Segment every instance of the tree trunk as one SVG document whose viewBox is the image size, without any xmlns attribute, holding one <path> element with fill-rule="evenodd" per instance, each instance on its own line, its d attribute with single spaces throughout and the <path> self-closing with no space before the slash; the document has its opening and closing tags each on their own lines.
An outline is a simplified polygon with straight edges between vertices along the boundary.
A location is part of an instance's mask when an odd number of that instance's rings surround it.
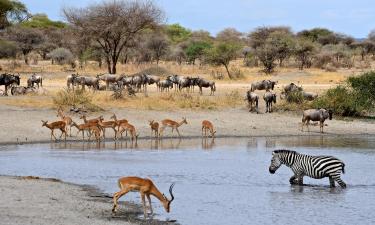
<svg viewBox="0 0 375 225">
<path fill-rule="evenodd" d="M 109 57 L 110 56 L 106 56 L 106 61 L 107 65 L 108 73 L 111 73 L 111 61 Z"/>
<path fill-rule="evenodd" d="M 233 78 L 230 72 L 227 64 L 223 63 L 223 65 L 224 65 L 227 72 L 229 78 L 232 79 L 233 79 Z"/>
<path fill-rule="evenodd" d="M 29 65 L 28 54 L 24 54 L 24 60 L 25 64 Z"/>
<path fill-rule="evenodd" d="M 117 70 L 116 72 L 116 68 L 117 62 L 112 62 L 112 71 L 110 73 L 112 74 L 116 74 Z"/>
</svg>

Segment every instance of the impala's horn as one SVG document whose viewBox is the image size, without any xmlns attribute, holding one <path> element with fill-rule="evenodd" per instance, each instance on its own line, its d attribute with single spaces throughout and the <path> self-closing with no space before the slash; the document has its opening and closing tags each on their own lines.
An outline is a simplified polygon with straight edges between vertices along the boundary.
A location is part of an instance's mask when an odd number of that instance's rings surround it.
<svg viewBox="0 0 375 225">
<path fill-rule="evenodd" d="M 171 185 L 169 189 L 169 192 L 171 196 L 171 198 L 168 202 L 168 207 L 169 207 L 171 203 L 174 199 L 174 196 L 172 192 L 173 188 L 175 184 L 174 183 L 172 184 Z"/>
</svg>

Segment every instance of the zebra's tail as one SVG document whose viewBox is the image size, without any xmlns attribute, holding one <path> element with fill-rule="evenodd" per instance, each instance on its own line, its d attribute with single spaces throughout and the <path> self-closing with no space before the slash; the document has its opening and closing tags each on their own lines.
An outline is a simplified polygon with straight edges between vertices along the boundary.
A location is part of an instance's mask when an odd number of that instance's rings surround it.
<svg viewBox="0 0 375 225">
<path fill-rule="evenodd" d="M 345 170 L 344 167 L 345 169 L 345 164 L 343 162 L 342 164 L 342 173 L 345 174 Z"/>
</svg>

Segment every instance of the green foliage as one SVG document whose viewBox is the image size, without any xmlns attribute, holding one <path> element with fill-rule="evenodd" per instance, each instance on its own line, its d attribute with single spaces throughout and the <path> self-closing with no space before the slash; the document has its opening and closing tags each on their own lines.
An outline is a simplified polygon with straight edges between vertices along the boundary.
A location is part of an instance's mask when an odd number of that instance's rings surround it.
<svg viewBox="0 0 375 225">
<path fill-rule="evenodd" d="M 304 30 L 302 31 L 297 34 L 298 36 L 306 38 L 314 42 L 318 41 L 318 39 L 324 37 L 324 36 L 328 36 L 333 34 L 335 33 L 325 28 L 314 28 L 310 30 Z"/>
<path fill-rule="evenodd" d="M 179 43 L 188 40 L 192 33 L 191 32 L 189 29 L 185 28 L 178 24 L 172 24 L 166 26 L 166 33 L 171 41 L 174 43 Z"/>
<path fill-rule="evenodd" d="M 36 14 L 32 16 L 30 20 L 26 21 L 21 23 L 21 26 L 25 27 L 36 28 L 65 28 L 66 26 L 67 25 L 63 22 L 59 21 L 53 21 L 49 19 L 47 15 L 43 14 Z"/>
<path fill-rule="evenodd" d="M 222 65 L 226 68 L 229 78 L 231 79 L 233 78 L 230 72 L 228 67 L 230 62 L 231 61 L 237 58 L 239 53 L 237 53 L 241 50 L 241 46 L 237 44 L 227 42 L 223 42 L 217 44 L 212 48 L 206 50 L 206 59 L 208 63 L 215 65 Z"/>
<path fill-rule="evenodd" d="M 21 2 L 17 0 L 0 0 L 0 29 L 3 29 L 9 26 L 13 23 L 15 23 L 23 21 L 28 16 L 28 12 L 26 6 Z"/>
<path fill-rule="evenodd" d="M 355 77 L 349 77 L 347 81 L 348 83 L 352 88 L 356 95 L 357 97 L 358 95 L 357 101 L 366 108 L 370 109 L 375 107 L 375 71 L 371 71 L 363 74 L 361 76 Z"/>
<path fill-rule="evenodd" d="M 296 47 L 295 45 L 294 53 L 296 57 L 296 59 L 299 63 L 299 69 L 301 69 L 301 70 L 305 67 L 310 67 L 312 62 L 312 58 L 315 52 L 317 47 L 316 46 L 311 40 L 304 38 L 298 38 L 296 42 Z"/>
<path fill-rule="evenodd" d="M 349 88 L 340 85 L 336 87 L 329 89 L 325 94 L 313 101 L 312 105 L 316 108 L 328 108 L 333 110 L 335 114 L 342 116 L 359 116 L 364 108 L 357 102 L 357 97 Z"/>
<path fill-rule="evenodd" d="M 195 64 L 195 60 L 197 59 L 201 59 L 204 54 L 204 52 L 208 49 L 212 48 L 212 46 L 210 43 L 202 41 L 198 41 L 200 42 L 191 42 L 187 47 L 185 50 L 188 62 Z"/>
<path fill-rule="evenodd" d="M 286 95 L 286 101 L 290 103 L 295 103 L 299 104 L 303 103 L 304 99 L 302 91 L 296 90 L 291 92 Z"/>
<path fill-rule="evenodd" d="M 82 108 L 86 109 L 90 111 L 101 111 L 102 109 L 94 104 L 93 103 L 93 95 L 88 92 L 84 90 L 80 89 L 75 89 L 74 91 L 66 89 L 59 91 L 55 97 L 53 97 L 53 103 L 55 104 L 56 108 L 66 108 L 75 107 Z"/>
</svg>

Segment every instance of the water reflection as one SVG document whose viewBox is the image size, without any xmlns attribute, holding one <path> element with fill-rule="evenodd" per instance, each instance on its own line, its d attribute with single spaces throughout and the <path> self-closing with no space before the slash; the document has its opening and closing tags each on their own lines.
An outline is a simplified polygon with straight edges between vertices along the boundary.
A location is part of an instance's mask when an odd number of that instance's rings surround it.
<svg viewBox="0 0 375 225">
<path fill-rule="evenodd" d="M 203 137 L 202 140 L 202 149 L 212 149 L 215 145 L 215 138 L 213 138 Z"/>
</svg>

